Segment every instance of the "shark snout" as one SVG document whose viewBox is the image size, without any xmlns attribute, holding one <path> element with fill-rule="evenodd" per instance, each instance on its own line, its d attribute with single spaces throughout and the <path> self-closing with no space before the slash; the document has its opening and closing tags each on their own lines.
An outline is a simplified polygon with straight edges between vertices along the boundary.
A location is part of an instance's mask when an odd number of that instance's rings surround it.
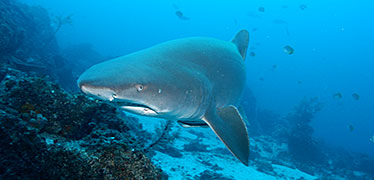
<svg viewBox="0 0 374 180">
<path fill-rule="evenodd" d="M 83 93 L 87 94 L 91 94 L 90 91 L 92 90 L 90 90 L 92 87 L 93 86 L 89 84 L 89 83 L 81 81 L 81 80 L 80 78 L 77 82 L 77 84 L 79 88 Z"/>
<path fill-rule="evenodd" d="M 85 83 L 78 81 L 78 86 L 82 92 L 88 95 L 94 96 L 98 98 L 103 100 L 107 100 L 112 101 L 116 95 L 116 93 L 112 90 L 111 89 L 106 87 L 94 86 L 88 83 Z"/>
<path fill-rule="evenodd" d="M 90 90 L 89 86 L 82 84 L 80 84 L 78 85 L 80 89 L 83 93 L 88 94 L 93 94 L 91 92 L 93 91 L 91 90 Z"/>
<path fill-rule="evenodd" d="M 81 91 L 81 92 L 85 93 L 87 92 L 83 91 L 83 88 L 87 88 L 83 85 L 85 84 L 78 83 L 78 86 Z"/>
<path fill-rule="evenodd" d="M 86 79 L 85 81 L 83 77 L 84 74 L 82 74 L 77 81 L 77 84 L 80 90 L 81 89 L 82 91 L 82 87 L 83 87 L 89 84 Z"/>
</svg>

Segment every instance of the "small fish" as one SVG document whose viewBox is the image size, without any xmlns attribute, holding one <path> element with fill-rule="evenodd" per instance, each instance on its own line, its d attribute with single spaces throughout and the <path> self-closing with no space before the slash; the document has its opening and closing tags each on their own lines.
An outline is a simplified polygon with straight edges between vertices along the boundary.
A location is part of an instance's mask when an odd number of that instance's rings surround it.
<svg viewBox="0 0 374 180">
<path fill-rule="evenodd" d="M 294 50 L 291 46 L 287 45 L 285 46 L 284 46 L 283 50 L 285 53 L 290 55 L 294 53 Z"/>
<path fill-rule="evenodd" d="M 374 133 L 373 136 L 370 137 L 369 140 L 374 143 Z"/>
<path fill-rule="evenodd" d="M 263 7 L 259 7 L 258 10 L 260 12 L 264 12 L 265 10 L 265 8 Z"/>
<path fill-rule="evenodd" d="M 273 69 L 276 69 L 277 67 L 276 63 L 275 65 L 274 63 L 272 66 Z"/>
<path fill-rule="evenodd" d="M 353 93 L 352 96 L 355 100 L 359 100 L 360 99 L 360 95 L 357 93 Z"/>
<path fill-rule="evenodd" d="M 255 52 L 250 52 L 250 56 L 253 57 L 257 56 L 256 55 Z"/>
<path fill-rule="evenodd" d="M 183 12 L 182 12 L 179 10 L 175 12 L 176 16 L 181 19 L 184 20 L 188 20 L 189 18 L 184 16 Z"/>
<path fill-rule="evenodd" d="M 258 28 L 252 28 L 253 33 L 254 32 L 258 30 Z"/>
<path fill-rule="evenodd" d="M 303 10 L 307 8 L 307 6 L 308 5 L 302 4 L 298 7 L 302 10 Z"/>
<path fill-rule="evenodd" d="M 296 82 L 299 84 L 301 84 L 304 83 L 300 80 Z"/>
<path fill-rule="evenodd" d="M 333 98 L 336 98 L 341 99 L 342 98 L 342 94 L 339 92 L 334 94 L 333 93 Z"/>
<path fill-rule="evenodd" d="M 183 13 L 182 12 L 178 10 L 178 11 L 175 12 L 175 14 L 179 17 L 183 17 Z"/>
<path fill-rule="evenodd" d="M 355 128 L 353 128 L 355 127 L 351 124 L 348 125 L 348 130 L 351 132 L 353 132 Z"/>
<path fill-rule="evenodd" d="M 264 81 L 264 78 L 262 77 L 259 78 L 260 81 Z"/>
</svg>

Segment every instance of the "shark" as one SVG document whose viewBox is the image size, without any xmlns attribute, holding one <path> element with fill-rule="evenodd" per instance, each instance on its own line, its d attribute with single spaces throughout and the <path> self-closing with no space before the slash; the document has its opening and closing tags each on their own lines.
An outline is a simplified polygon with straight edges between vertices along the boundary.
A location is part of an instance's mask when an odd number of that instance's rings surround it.
<svg viewBox="0 0 374 180">
<path fill-rule="evenodd" d="M 195 37 L 183 38 L 169 41 L 94 65 L 81 74 L 77 83 L 82 92 L 108 102 L 122 110 L 140 115 L 175 120 L 185 127 L 210 127 L 218 137 L 238 160 L 248 167 L 249 151 L 249 138 L 245 122 L 237 108 L 246 80 L 246 76 L 244 60 L 246 56 L 249 40 L 249 32 L 244 29 L 237 33 L 231 41 L 227 41 L 208 37 Z"/>
</svg>

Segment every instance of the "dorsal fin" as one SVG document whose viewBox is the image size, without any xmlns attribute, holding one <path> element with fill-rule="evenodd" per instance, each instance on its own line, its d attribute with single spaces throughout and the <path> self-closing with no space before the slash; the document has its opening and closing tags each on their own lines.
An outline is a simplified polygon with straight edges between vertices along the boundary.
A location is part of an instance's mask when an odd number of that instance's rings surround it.
<svg viewBox="0 0 374 180">
<path fill-rule="evenodd" d="M 249 34 L 247 30 L 243 29 L 244 30 L 239 31 L 235 36 L 232 41 L 232 43 L 234 43 L 238 49 L 238 50 L 241 55 L 244 61 L 244 59 L 245 59 L 248 46 L 249 40 Z"/>
</svg>

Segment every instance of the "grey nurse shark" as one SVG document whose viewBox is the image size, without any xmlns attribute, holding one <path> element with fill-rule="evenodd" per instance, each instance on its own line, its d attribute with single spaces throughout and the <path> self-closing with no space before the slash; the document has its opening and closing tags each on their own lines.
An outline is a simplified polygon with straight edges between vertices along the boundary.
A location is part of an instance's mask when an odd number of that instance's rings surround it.
<svg viewBox="0 0 374 180">
<path fill-rule="evenodd" d="M 236 106 L 241 95 L 245 82 L 245 70 L 244 62 L 249 40 L 248 30 L 240 30 L 231 42 L 205 37 L 194 37 L 174 40 L 159 44 L 149 48 L 94 65 L 82 74 L 78 81 L 79 88 L 85 93 L 110 102 L 123 110 L 140 115 L 176 120 L 182 125 L 191 127 L 208 125 L 232 153 L 244 164 L 248 167 L 249 149 L 249 139 L 246 126 Z"/>
</svg>

